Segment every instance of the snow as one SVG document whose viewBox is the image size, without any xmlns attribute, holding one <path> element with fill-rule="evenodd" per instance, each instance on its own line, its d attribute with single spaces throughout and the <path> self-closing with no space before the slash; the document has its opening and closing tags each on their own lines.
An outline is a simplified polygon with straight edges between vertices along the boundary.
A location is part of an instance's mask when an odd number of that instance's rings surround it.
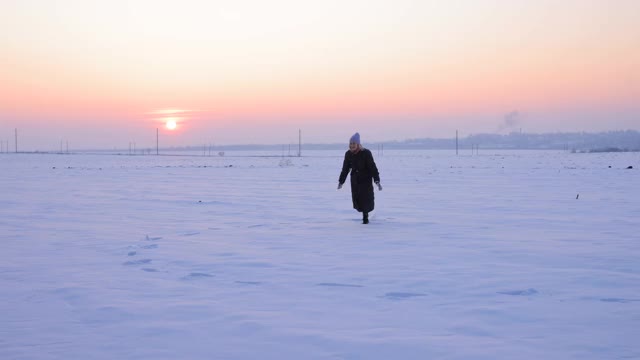
<svg viewBox="0 0 640 360">
<path fill-rule="evenodd" d="M 640 359 L 640 240 L 639 153 L 572 154 L 558 151 L 480 151 L 480 155 L 456 155 L 449 151 L 386 151 L 383 157 L 374 152 L 385 190 L 376 193 L 376 208 L 368 225 L 362 225 L 360 215 L 351 208 L 349 189 L 335 190 L 344 151 L 305 152 L 302 158 L 259 157 L 236 151 L 224 157 L 12 154 L 0 155 L 0 359 L 426 359 Z"/>
</svg>

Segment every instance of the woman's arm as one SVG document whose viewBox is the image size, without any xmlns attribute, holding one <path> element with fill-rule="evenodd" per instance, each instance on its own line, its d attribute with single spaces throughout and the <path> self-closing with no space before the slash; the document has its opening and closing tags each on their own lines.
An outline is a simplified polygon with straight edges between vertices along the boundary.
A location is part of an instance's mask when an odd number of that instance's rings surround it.
<svg viewBox="0 0 640 360">
<path fill-rule="evenodd" d="M 348 153 L 345 153 L 345 157 L 343 161 L 342 170 L 339 176 L 339 184 L 343 184 L 345 181 L 351 167 L 351 162 L 348 157 Z"/>
<path fill-rule="evenodd" d="M 380 182 L 380 178 L 378 169 L 373 158 L 372 152 L 368 151 L 366 162 L 367 167 L 369 171 L 372 176 L 375 183 L 379 183 Z"/>
</svg>

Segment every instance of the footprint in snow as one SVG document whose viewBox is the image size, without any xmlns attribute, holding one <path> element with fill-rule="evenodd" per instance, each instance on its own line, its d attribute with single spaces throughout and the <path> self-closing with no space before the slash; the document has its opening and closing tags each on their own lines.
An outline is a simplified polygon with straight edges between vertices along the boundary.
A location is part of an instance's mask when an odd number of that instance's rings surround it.
<svg viewBox="0 0 640 360">
<path fill-rule="evenodd" d="M 198 232 L 188 232 L 190 233 L 185 233 L 181 235 L 183 236 L 193 236 L 201 234 Z"/>
<path fill-rule="evenodd" d="M 319 283 L 315 286 L 331 287 L 354 288 L 360 288 L 364 287 L 362 285 L 352 284 L 332 283 Z"/>
<path fill-rule="evenodd" d="M 150 237 L 147 235 L 145 239 L 148 241 L 157 241 L 162 239 L 162 237 Z"/>
<path fill-rule="evenodd" d="M 402 300 L 417 297 L 423 297 L 427 295 L 422 293 L 401 292 L 390 292 L 386 294 L 382 297 L 391 300 Z"/>
<path fill-rule="evenodd" d="M 515 296 L 530 296 L 538 294 L 538 290 L 531 288 L 524 290 L 516 290 L 508 291 L 496 292 L 499 294 Z"/>
<path fill-rule="evenodd" d="M 599 301 L 605 302 L 624 303 L 632 302 L 636 302 L 640 301 L 640 299 L 633 299 L 615 298 L 603 298 Z"/>
<path fill-rule="evenodd" d="M 234 282 L 238 284 L 249 285 L 261 285 L 262 283 L 263 282 L 255 281 L 236 281 Z"/>
<path fill-rule="evenodd" d="M 151 263 L 152 260 L 150 259 L 139 259 L 141 260 L 137 260 L 127 261 L 122 264 L 126 266 L 131 266 L 147 264 Z"/>
<path fill-rule="evenodd" d="M 193 272 L 187 275 L 182 278 L 184 280 L 193 280 L 197 279 L 210 278 L 214 276 L 214 275 L 209 274 L 205 273 Z"/>
</svg>

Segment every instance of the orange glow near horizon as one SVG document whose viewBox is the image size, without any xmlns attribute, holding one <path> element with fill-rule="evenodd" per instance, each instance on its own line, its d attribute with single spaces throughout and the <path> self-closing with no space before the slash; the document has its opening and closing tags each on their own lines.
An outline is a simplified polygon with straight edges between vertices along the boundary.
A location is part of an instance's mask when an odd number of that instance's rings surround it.
<svg viewBox="0 0 640 360">
<path fill-rule="evenodd" d="M 194 0 L 182 2 L 64 0 L 56 3 L 27 0 L 0 3 L 0 87 L 0 121 L 10 127 L 71 128 L 79 125 L 97 130 L 112 123 L 132 134 L 161 125 L 183 141 L 199 141 L 204 129 L 234 128 L 237 134 L 283 125 L 339 124 L 350 119 L 362 119 L 395 139 L 413 132 L 400 132 L 399 116 L 423 120 L 425 127 L 450 130 L 438 120 L 444 114 L 459 126 L 480 131 L 494 128 L 501 115 L 516 109 L 522 112 L 543 113 L 561 120 L 568 112 L 578 119 L 582 113 L 603 113 L 602 117 L 577 121 L 580 130 L 606 128 L 610 113 L 631 119 L 616 125 L 640 128 L 640 48 L 637 43 L 640 27 L 634 15 L 640 13 L 640 1 L 570 0 L 561 3 L 476 1 L 455 5 L 407 0 L 349 1 L 329 0 L 312 4 L 290 0 L 233 2 L 224 4 Z M 558 122 L 550 118 L 538 121 L 554 131 Z"/>
</svg>

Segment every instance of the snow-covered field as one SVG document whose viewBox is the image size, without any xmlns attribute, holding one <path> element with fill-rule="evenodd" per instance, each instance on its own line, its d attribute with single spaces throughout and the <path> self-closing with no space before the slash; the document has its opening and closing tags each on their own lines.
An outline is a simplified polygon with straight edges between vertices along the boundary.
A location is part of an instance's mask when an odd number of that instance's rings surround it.
<svg viewBox="0 0 640 360">
<path fill-rule="evenodd" d="M 307 153 L 301 158 L 235 156 L 215 157 L 15 154 L 0 154 L 0 359 L 639 359 L 640 355 L 640 153 L 574 154 L 555 151 L 512 152 L 483 150 L 476 156 L 430 151 L 388 151 L 376 157 L 384 189 L 376 194 L 376 207 L 369 225 L 361 224 L 360 215 L 351 208 L 349 189 L 336 190 L 343 151 Z"/>
</svg>

